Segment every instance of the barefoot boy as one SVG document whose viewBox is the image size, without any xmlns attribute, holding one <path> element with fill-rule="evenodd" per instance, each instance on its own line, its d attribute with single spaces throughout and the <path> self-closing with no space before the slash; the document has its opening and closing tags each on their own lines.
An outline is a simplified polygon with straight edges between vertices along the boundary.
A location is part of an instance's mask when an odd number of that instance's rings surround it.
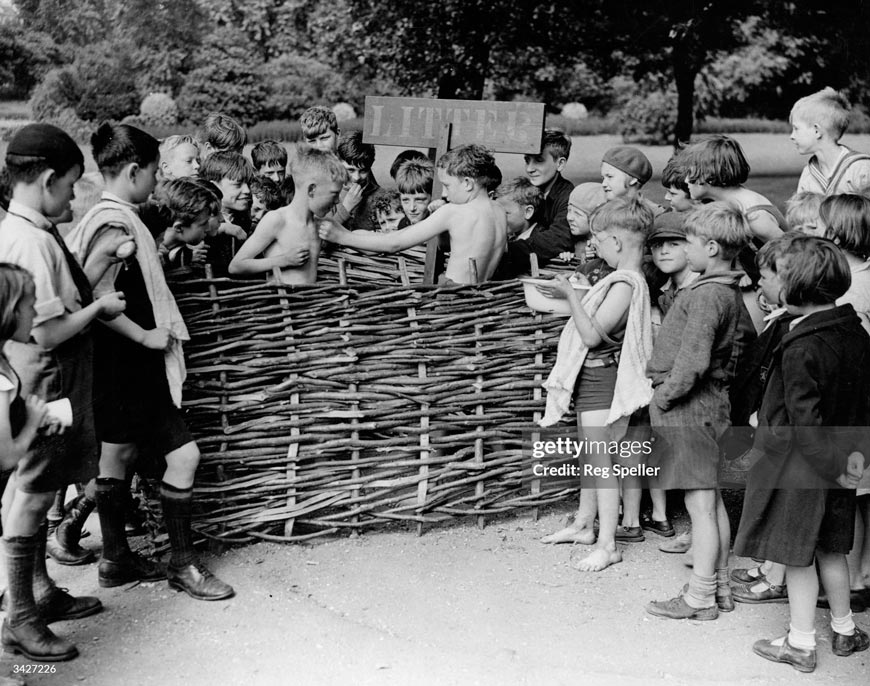
<svg viewBox="0 0 870 686">
<path fill-rule="evenodd" d="M 505 212 L 489 198 L 482 181 L 492 173 L 494 158 L 487 149 L 479 145 L 465 145 L 445 153 L 438 161 L 437 172 L 447 204 L 423 221 L 395 232 L 383 234 L 365 231 L 350 232 L 332 222 L 325 222 L 321 225 L 320 236 L 329 241 L 368 251 L 397 252 L 422 243 L 445 232 L 449 233 L 451 254 L 445 272 L 438 281 L 443 283 L 472 284 L 491 277 L 505 248 L 507 233 Z"/>
<path fill-rule="evenodd" d="M 292 165 L 292 175 L 297 191 L 290 205 L 268 213 L 262 219 L 252 235 L 241 247 L 229 266 L 229 273 L 235 275 L 269 273 L 276 267 L 280 269 L 282 282 L 290 284 L 311 284 L 317 281 L 317 268 L 321 242 L 317 234 L 316 219 L 322 217 L 335 206 L 347 177 L 344 167 L 334 154 L 313 148 L 299 147 Z"/>
<path fill-rule="evenodd" d="M 730 542 L 730 525 L 718 487 L 719 439 L 730 424 L 729 386 L 737 364 L 754 335 L 754 328 L 743 303 L 738 285 L 743 273 L 732 271 L 732 261 L 751 238 L 749 227 L 740 211 L 723 203 L 711 203 L 689 213 L 685 220 L 687 260 L 691 269 L 702 275 L 677 298 L 662 323 L 647 370 L 655 391 L 650 407 L 651 425 L 659 437 L 655 458 L 659 463 L 659 486 L 664 489 L 685 489 L 685 504 L 690 516 L 693 535 L 694 568 L 686 591 L 669 600 L 648 603 L 649 614 L 676 619 L 715 620 L 720 612 L 733 609 L 727 565 Z M 661 454 L 663 442 L 668 454 Z"/>
</svg>

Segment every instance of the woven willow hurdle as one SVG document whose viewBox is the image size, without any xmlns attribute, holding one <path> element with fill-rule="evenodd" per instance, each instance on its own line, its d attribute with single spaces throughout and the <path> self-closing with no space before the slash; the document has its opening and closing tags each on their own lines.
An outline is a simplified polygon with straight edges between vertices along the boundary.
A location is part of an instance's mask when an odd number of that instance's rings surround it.
<svg viewBox="0 0 870 686">
<path fill-rule="evenodd" d="M 530 431 L 543 408 L 540 385 L 552 365 L 556 343 L 565 319 L 532 313 L 524 304 L 521 283 L 509 282 L 445 288 L 420 285 L 424 253 L 406 253 L 397 257 L 370 257 L 347 250 L 322 260 L 320 284 L 301 287 L 222 279 L 191 279 L 172 285 L 193 339 L 187 344 L 188 380 L 185 389 L 186 416 L 203 455 L 195 489 L 201 508 L 194 526 L 204 535 L 234 543 L 260 539 L 293 541 L 400 520 L 423 524 L 473 514 L 482 526 L 484 516 L 556 502 L 576 492 L 572 489 L 548 490 L 531 477 L 531 461 L 521 450 L 524 429 Z"/>
</svg>

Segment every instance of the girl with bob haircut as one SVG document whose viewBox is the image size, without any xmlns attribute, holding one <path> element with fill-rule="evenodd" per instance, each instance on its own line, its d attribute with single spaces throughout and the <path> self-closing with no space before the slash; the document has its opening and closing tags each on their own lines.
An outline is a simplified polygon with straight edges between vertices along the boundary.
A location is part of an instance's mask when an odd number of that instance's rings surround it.
<svg viewBox="0 0 870 686">
<path fill-rule="evenodd" d="M 791 623 L 786 637 L 756 641 L 753 652 L 770 661 L 788 663 L 800 672 L 812 672 L 816 665 L 815 615 L 820 576 L 831 610 L 832 648 L 835 655 L 847 656 L 870 647 L 867 634 L 855 626 L 850 609 L 850 584 L 846 557 L 853 544 L 857 486 L 870 450 L 864 428 L 870 424 L 870 341 L 851 304 L 836 305 L 851 283 L 849 266 L 842 251 L 830 240 L 809 236 L 796 236 L 785 246 L 775 265 L 782 285 L 781 300 L 796 318 L 782 340 L 770 369 L 753 447 L 758 459 L 749 476 L 742 515 L 734 548 L 736 555 L 762 558 L 785 565 Z"/>
</svg>

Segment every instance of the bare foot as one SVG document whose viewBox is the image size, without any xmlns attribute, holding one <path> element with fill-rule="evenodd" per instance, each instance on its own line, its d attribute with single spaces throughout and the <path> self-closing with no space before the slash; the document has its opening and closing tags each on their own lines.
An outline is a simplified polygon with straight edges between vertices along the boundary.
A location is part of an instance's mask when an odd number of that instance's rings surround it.
<svg viewBox="0 0 870 686">
<path fill-rule="evenodd" d="M 572 565 L 576 570 L 594 572 L 601 571 L 611 565 L 622 561 L 622 557 L 620 552 L 616 550 L 609 550 L 602 548 L 597 548 L 586 557 Z"/>
<path fill-rule="evenodd" d="M 594 532 L 591 528 L 579 527 L 572 525 L 564 528 L 556 532 L 543 537 L 540 542 L 549 544 L 572 543 L 586 545 L 590 545 L 594 544 L 596 537 Z"/>
</svg>

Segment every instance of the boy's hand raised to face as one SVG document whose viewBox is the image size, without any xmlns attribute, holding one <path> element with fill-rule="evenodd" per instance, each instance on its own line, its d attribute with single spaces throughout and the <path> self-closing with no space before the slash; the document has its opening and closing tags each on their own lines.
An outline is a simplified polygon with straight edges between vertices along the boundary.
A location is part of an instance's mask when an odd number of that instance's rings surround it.
<svg viewBox="0 0 870 686">
<path fill-rule="evenodd" d="M 351 212 L 359 205 L 362 200 L 363 194 L 363 187 L 357 183 L 352 183 L 348 188 L 342 200 L 342 203 L 347 211 Z"/>
<path fill-rule="evenodd" d="M 862 477 L 864 471 L 865 463 L 864 457 L 861 453 L 853 452 L 847 458 L 846 472 L 837 478 L 837 483 L 844 488 L 849 489 L 855 489 Z"/>
</svg>

